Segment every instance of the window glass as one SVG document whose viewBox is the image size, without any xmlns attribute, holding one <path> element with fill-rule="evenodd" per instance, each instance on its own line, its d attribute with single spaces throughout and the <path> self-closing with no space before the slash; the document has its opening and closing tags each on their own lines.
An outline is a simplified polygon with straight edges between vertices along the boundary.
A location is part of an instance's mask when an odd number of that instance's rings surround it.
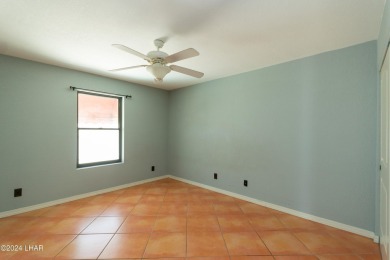
<svg viewBox="0 0 390 260">
<path fill-rule="evenodd" d="M 78 101 L 78 127 L 87 128 L 119 128 L 118 102 L 118 98 L 110 98 L 106 97 L 80 93 Z"/>
<path fill-rule="evenodd" d="M 79 92 L 78 97 L 78 156 L 77 164 L 78 168 L 121 162 L 122 158 L 121 147 L 122 141 L 122 127 L 121 108 L 122 98 L 118 97 L 106 96 L 98 94 L 85 93 Z"/>
</svg>

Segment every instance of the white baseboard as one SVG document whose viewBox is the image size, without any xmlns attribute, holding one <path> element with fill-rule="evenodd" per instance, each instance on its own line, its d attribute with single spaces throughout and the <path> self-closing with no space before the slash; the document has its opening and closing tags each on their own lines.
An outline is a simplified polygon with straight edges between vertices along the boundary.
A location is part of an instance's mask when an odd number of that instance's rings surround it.
<svg viewBox="0 0 390 260">
<path fill-rule="evenodd" d="M 68 202 L 85 198 L 97 195 L 122 189 L 146 183 L 166 178 L 170 178 L 193 185 L 213 191 L 233 197 L 276 210 L 299 217 L 316 222 L 363 236 L 373 239 L 374 242 L 378 243 L 380 238 L 373 233 L 373 232 L 330 220 L 319 217 L 298 211 L 266 202 L 242 195 L 196 182 L 171 175 L 166 175 L 135 182 L 117 186 L 96 191 L 61 199 L 39 204 L 8 211 L 0 212 L 0 218 L 2 218 L 35 210 Z"/>
<path fill-rule="evenodd" d="M 117 186 L 96 191 L 82 194 L 69 197 L 61 199 L 43 203 L 8 211 L 2 212 L 0 212 L 0 218 L 2 218 L 23 213 L 30 211 L 39 209 L 60 204 L 93 196 L 122 189 L 142 184 L 162 179 L 170 177 L 167 175 L 164 176 L 161 176 L 140 181 L 138 181 L 122 185 Z"/>
<path fill-rule="evenodd" d="M 373 239 L 374 242 L 377 243 L 379 242 L 379 237 L 374 234 L 373 232 L 352 226 L 341 223 L 323 218 L 305 213 L 284 207 L 273 204 L 242 195 L 217 188 L 207 185 L 185 179 L 176 176 L 168 175 L 168 177 L 173 179 L 197 186 L 203 188 L 227 195 L 233 197 L 266 207 L 276 210 L 299 217 L 312 221 L 336 228 Z"/>
</svg>

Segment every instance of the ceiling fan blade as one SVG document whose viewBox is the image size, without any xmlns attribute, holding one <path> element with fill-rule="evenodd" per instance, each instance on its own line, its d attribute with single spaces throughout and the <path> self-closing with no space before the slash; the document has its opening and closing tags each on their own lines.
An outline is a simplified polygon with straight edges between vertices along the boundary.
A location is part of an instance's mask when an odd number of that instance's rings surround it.
<svg viewBox="0 0 390 260">
<path fill-rule="evenodd" d="M 171 63 L 175 62 L 189 58 L 200 55 L 199 54 L 199 52 L 192 48 L 188 48 L 188 49 L 178 52 L 167 57 L 163 60 L 167 63 Z"/>
<path fill-rule="evenodd" d="M 121 68 L 110 70 L 108 70 L 112 72 L 125 70 L 132 69 L 141 67 L 145 67 L 148 65 L 136 65 L 138 66 L 133 66 Z"/>
<path fill-rule="evenodd" d="M 150 61 L 150 58 L 147 56 L 139 52 L 129 48 L 123 45 L 119 44 L 112 44 L 112 46 L 119 49 L 134 55 L 139 57 L 148 61 Z"/>
<path fill-rule="evenodd" d="M 172 69 L 171 70 L 188 75 L 194 77 L 199 78 L 203 77 L 204 73 L 197 71 L 193 70 L 183 67 L 175 65 L 170 65 L 172 66 L 168 66 Z"/>
</svg>

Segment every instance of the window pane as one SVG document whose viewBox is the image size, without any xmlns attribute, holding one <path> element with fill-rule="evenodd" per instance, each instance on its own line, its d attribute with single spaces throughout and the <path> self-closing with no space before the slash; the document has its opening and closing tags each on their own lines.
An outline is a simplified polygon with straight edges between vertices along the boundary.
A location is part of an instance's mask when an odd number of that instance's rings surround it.
<svg viewBox="0 0 390 260">
<path fill-rule="evenodd" d="M 78 150 L 79 154 L 79 164 L 91 163 L 96 162 L 104 161 L 119 160 L 119 130 L 79 130 L 79 146 Z"/>
<path fill-rule="evenodd" d="M 118 99 L 116 98 L 107 97 L 78 93 L 78 128 L 119 128 L 118 119 Z"/>
</svg>

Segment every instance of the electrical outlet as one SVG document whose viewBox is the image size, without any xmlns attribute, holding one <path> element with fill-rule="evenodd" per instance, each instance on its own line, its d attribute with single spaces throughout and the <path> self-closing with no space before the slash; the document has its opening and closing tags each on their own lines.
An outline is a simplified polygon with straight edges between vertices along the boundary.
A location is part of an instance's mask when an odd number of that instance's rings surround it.
<svg viewBox="0 0 390 260">
<path fill-rule="evenodd" d="M 155 171 L 155 166 L 152 166 L 151 169 L 151 171 Z"/>
<path fill-rule="evenodd" d="M 14 189 L 14 197 L 21 197 L 22 195 L 22 188 L 16 188 L 18 189 Z"/>
<path fill-rule="evenodd" d="M 216 173 L 214 173 L 214 179 L 218 179 L 218 174 Z"/>
<path fill-rule="evenodd" d="M 248 185 L 248 181 L 246 180 L 245 179 L 243 184 L 246 188 Z"/>
</svg>

